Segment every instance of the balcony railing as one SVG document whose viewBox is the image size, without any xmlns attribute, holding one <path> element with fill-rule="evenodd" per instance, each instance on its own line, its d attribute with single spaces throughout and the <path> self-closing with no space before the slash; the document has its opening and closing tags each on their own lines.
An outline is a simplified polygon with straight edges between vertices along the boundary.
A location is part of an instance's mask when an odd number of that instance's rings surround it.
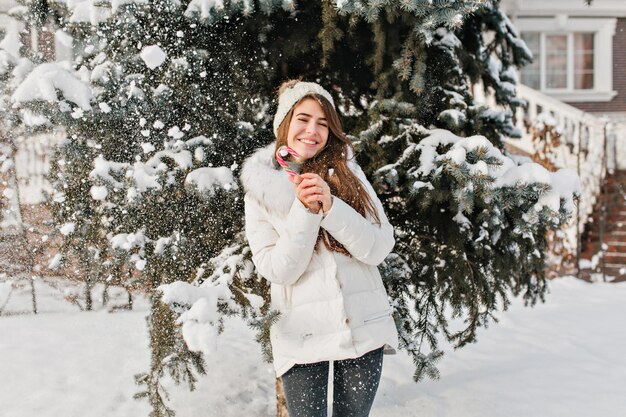
<svg viewBox="0 0 626 417">
<path fill-rule="evenodd" d="M 622 141 L 626 140 L 626 126 L 621 122 L 588 113 L 539 92 L 523 85 L 518 85 L 518 95 L 527 101 L 528 105 L 517 110 L 516 117 L 517 126 L 524 133 L 521 140 L 509 140 L 509 142 L 531 154 L 536 152 L 536 143 L 532 138 L 534 129 L 539 120 L 551 120 L 555 129 L 560 135 L 560 145 L 552 149 L 552 161 L 558 168 L 570 168 L 577 172 L 581 182 L 581 194 L 575 218 L 564 231 L 571 248 L 576 248 L 577 258 L 580 262 L 581 238 L 585 225 L 589 222 L 607 176 L 617 168 L 619 160 L 617 156 Z"/>
</svg>

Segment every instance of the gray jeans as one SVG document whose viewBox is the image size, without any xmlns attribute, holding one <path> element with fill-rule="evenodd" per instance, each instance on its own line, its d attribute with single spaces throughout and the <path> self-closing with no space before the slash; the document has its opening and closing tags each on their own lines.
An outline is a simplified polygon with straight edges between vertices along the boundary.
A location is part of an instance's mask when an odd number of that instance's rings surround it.
<svg viewBox="0 0 626 417">
<path fill-rule="evenodd" d="M 358 358 L 334 361 L 333 390 L 333 417 L 368 417 L 378 388 L 381 375 L 383 358 L 383 347 L 369 352 Z M 293 367 L 282 376 L 287 406 L 290 417 L 327 417 L 327 406 L 329 361 L 306 364 L 298 364 Z"/>
</svg>

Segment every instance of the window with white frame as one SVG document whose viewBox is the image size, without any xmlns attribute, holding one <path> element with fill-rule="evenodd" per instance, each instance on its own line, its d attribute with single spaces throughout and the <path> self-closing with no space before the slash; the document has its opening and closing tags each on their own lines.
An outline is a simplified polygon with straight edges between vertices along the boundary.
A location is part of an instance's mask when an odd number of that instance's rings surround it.
<svg viewBox="0 0 626 417">
<path fill-rule="evenodd" d="M 594 90 L 594 32 L 559 33 L 523 32 L 522 37 L 533 54 L 534 58 L 533 63 L 522 69 L 521 74 L 523 83 L 533 88 L 540 90 Z"/>
<path fill-rule="evenodd" d="M 553 17 L 519 17 L 515 22 L 523 38 L 534 57 L 534 62 L 521 69 L 521 83 L 564 101 L 610 101 L 616 93 L 613 89 L 613 39 L 617 19 L 600 17 L 586 18 L 570 17 L 561 15 Z"/>
</svg>

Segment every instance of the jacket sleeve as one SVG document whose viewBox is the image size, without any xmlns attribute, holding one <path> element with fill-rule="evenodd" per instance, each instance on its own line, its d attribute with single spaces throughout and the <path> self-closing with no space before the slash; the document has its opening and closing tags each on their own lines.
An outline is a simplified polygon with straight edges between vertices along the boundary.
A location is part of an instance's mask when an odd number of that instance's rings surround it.
<svg viewBox="0 0 626 417">
<path fill-rule="evenodd" d="M 262 276 L 273 283 L 283 285 L 293 285 L 305 271 L 312 257 L 322 217 L 321 209 L 318 214 L 310 213 L 296 197 L 285 219 L 285 232 L 281 236 L 268 220 L 266 211 L 253 199 L 246 194 L 245 199 L 245 232 L 251 249 L 253 262 Z"/>
<path fill-rule="evenodd" d="M 356 174 L 366 189 L 376 208 L 380 221 L 379 225 L 364 217 L 344 201 L 337 197 L 333 197 L 333 205 L 323 218 L 321 225 L 327 231 L 350 252 L 353 257 L 366 264 L 377 265 L 381 263 L 391 251 L 395 243 L 393 228 L 385 215 L 383 207 L 373 188 L 360 168 L 357 167 Z"/>
</svg>

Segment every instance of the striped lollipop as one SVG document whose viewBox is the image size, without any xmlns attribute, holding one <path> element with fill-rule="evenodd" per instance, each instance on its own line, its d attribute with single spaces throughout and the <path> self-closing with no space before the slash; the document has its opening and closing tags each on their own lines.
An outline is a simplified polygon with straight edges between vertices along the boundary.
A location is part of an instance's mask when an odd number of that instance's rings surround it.
<svg viewBox="0 0 626 417">
<path fill-rule="evenodd" d="M 296 158 L 300 156 L 295 150 L 288 146 L 284 145 L 279 147 L 279 148 L 276 152 L 276 159 L 279 164 L 284 170 L 287 173 L 291 176 L 296 176 L 299 174 L 291 168 L 288 162 L 286 162 L 284 158 L 286 158 L 289 154 Z"/>
</svg>

